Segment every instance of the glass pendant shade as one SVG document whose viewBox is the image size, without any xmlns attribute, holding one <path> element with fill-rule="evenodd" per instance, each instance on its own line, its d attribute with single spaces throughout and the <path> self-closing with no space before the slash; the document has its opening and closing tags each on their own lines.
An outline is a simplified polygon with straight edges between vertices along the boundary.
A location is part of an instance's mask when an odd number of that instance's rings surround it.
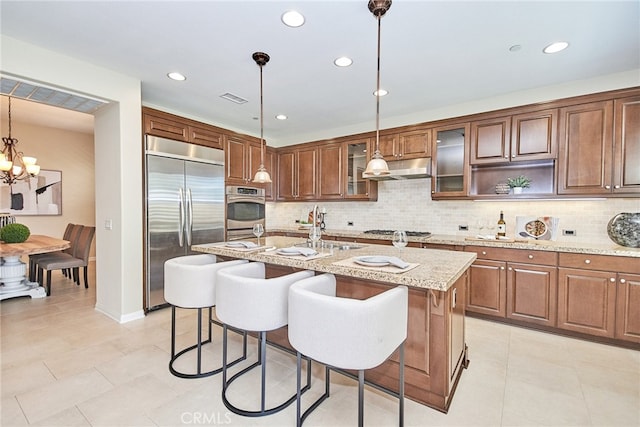
<svg viewBox="0 0 640 427">
<path fill-rule="evenodd" d="M 253 179 L 253 182 L 258 183 L 270 183 L 272 182 L 271 178 L 269 174 L 266 170 L 262 164 L 256 173 Z"/>
<path fill-rule="evenodd" d="M 380 152 L 376 150 L 376 151 L 367 165 L 366 169 L 363 173 L 363 178 L 375 177 L 389 175 L 390 173 L 387 162 L 383 158 Z"/>
</svg>

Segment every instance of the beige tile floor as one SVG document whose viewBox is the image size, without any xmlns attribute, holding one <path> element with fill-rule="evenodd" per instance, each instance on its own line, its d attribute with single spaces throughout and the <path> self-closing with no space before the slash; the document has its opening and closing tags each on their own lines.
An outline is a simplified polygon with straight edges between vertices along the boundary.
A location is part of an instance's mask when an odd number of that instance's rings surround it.
<svg viewBox="0 0 640 427">
<path fill-rule="evenodd" d="M 295 406 L 290 407 L 278 414 L 258 419 L 240 417 L 227 411 L 220 399 L 220 376 L 196 380 L 177 379 L 168 373 L 170 310 L 155 311 L 141 320 L 120 325 L 94 310 L 95 291 L 76 286 L 56 272 L 53 296 L 43 299 L 19 298 L 0 302 L 1 350 L 1 426 L 6 427 L 27 425 L 48 426 L 114 426 L 244 425 L 295 426 Z M 406 426 L 640 426 L 640 352 L 537 332 L 469 318 L 467 322 L 471 364 L 462 377 L 448 415 L 410 401 L 406 403 Z M 356 426 L 356 387 L 353 381 L 334 373 L 332 377 L 332 396 L 305 422 L 307 426 Z M 295 382 L 294 361 L 289 355 L 269 349 L 269 402 L 293 392 Z M 366 394 L 365 423 L 370 426 L 397 425 L 397 400 L 379 392 L 369 389 Z M 255 401 L 257 376 L 247 376 L 234 384 L 229 394 L 231 401 L 240 405 Z M 186 342 L 194 337 L 195 317 L 192 311 L 180 311 L 180 342 Z M 321 367 L 314 367 L 314 385 L 306 397 L 308 402 L 323 390 Z M 205 353 L 211 363 L 219 362 L 219 341 Z M 239 351 L 239 340 L 233 339 L 232 351 Z M 250 356 L 255 355 L 254 346 L 250 346 Z M 215 338 L 221 336 L 216 327 Z"/>
</svg>

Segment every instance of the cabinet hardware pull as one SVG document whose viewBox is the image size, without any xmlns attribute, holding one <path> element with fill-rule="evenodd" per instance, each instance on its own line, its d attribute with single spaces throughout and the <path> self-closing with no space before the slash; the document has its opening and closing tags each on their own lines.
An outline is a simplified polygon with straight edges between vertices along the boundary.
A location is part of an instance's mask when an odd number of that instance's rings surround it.
<svg viewBox="0 0 640 427">
<path fill-rule="evenodd" d="M 611 188 L 610 185 L 605 185 L 605 189 L 610 189 Z"/>
<path fill-rule="evenodd" d="M 584 264 L 590 264 L 591 262 L 591 260 L 590 259 L 586 259 L 584 262 L 586 263 Z"/>
<path fill-rule="evenodd" d="M 429 293 L 431 297 L 432 303 L 432 305 L 436 308 L 438 308 L 439 304 L 438 298 L 435 293 L 432 289 L 429 289 Z"/>
<path fill-rule="evenodd" d="M 614 187 L 615 189 L 619 189 L 620 187 L 620 185 L 615 185 Z"/>
<path fill-rule="evenodd" d="M 530 254 L 529 256 L 528 254 L 528 258 L 530 259 L 533 259 L 534 257 L 534 256 Z"/>
<path fill-rule="evenodd" d="M 513 271 L 513 268 L 511 267 L 508 268 L 509 271 Z M 504 269 L 504 268 L 503 267 L 503 269 Z"/>
<path fill-rule="evenodd" d="M 509 158 L 508 155 L 505 155 L 504 158 L 507 159 Z"/>
<path fill-rule="evenodd" d="M 626 280 L 624 279 L 620 279 L 620 283 L 622 284 L 626 283 Z"/>
<path fill-rule="evenodd" d="M 512 158 L 515 158 L 516 157 L 515 153 L 513 156 L 512 154 Z"/>
<path fill-rule="evenodd" d="M 610 278 L 610 282 L 614 282 L 617 280 L 614 278 Z"/>
<path fill-rule="evenodd" d="M 503 266 L 501 266 L 500 269 L 503 270 L 506 268 Z"/>
<path fill-rule="evenodd" d="M 486 255 L 488 253 L 486 251 L 482 251 L 482 255 Z"/>
</svg>

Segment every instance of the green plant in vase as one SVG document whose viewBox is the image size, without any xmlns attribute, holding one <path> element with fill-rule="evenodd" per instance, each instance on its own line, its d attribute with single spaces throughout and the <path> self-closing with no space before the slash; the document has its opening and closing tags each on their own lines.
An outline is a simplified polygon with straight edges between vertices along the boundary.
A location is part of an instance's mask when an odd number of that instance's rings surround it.
<svg viewBox="0 0 640 427">
<path fill-rule="evenodd" d="M 523 175 L 520 175 L 514 178 L 508 178 L 507 183 L 509 187 L 513 188 L 513 194 L 520 194 L 523 188 L 527 188 L 530 187 L 531 181 L 530 179 Z"/>
<path fill-rule="evenodd" d="M 30 231 L 28 227 L 22 224 L 17 223 L 13 223 L 5 226 L 0 229 L 0 239 L 6 243 L 21 243 L 27 240 L 30 235 Z"/>
</svg>

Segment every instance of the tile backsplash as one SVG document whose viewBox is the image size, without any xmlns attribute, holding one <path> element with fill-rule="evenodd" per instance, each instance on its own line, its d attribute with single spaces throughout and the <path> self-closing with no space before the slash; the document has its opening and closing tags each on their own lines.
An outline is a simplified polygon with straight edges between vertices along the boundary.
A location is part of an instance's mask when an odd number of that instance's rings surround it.
<svg viewBox="0 0 640 427">
<path fill-rule="evenodd" d="M 614 215 L 621 212 L 640 212 L 640 198 L 617 198 L 585 200 L 476 201 L 432 201 L 430 194 L 431 178 L 410 180 L 386 181 L 378 182 L 378 202 L 319 202 L 317 206 L 326 208 L 325 222 L 328 229 L 362 231 L 370 229 L 401 229 L 417 231 L 429 231 L 435 234 L 458 235 L 476 235 L 479 231 L 479 221 L 493 225 L 498 222 L 500 210 L 504 211 L 504 217 L 507 224 L 507 236 L 514 236 L 516 216 L 554 216 L 560 219 L 557 241 L 603 244 L 612 243 L 606 232 L 607 224 Z M 307 217 L 307 213 L 313 208 L 314 202 L 279 202 L 267 204 L 266 218 L 267 228 L 296 227 L 295 220 Z M 563 236 L 561 230 L 575 230 L 575 236 Z M 470 231 L 458 231 L 458 225 L 467 225 Z M 352 222 L 354 226 L 347 226 L 348 222 Z"/>
</svg>

